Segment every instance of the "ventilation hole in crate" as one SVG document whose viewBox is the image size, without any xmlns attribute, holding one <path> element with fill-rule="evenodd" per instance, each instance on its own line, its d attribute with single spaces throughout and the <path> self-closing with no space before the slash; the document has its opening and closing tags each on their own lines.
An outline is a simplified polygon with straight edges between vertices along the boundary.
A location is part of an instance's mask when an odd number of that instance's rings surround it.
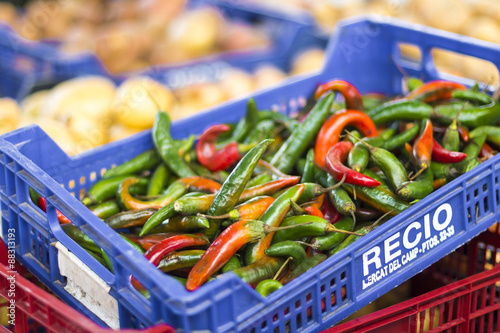
<svg viewBox="0 0 500 333">
<path fill-rule="evenodd" d="M 479 193 L 477 188 L 476 188 L 473 193 L 474 193 L 474 197 L 477 198 L 478 194 Z"/>
<path fill-rule="evenodd" d="M 267 326 L 267 321 L 263 321 L 261 324 L 261 329 L 265 329 Z"/>
<path fill-rule="evenodd" d="M 344 285 L 341 290 L 341 293 L 342 301 L 346 301 L 347 297 L 346 287 Z"/>
<path fill-rule="evenodd" d="M 79 198 L 81 201 L 84 197 L 85 193 L 85 189 L 81 188 L 83 189 L 80 189 L 80 193 Z"/>
<path fill-rule="evenodd" d="M 344 272 L 342 272 L 340 276 L 341 281 L 344 281 L 346 278 L 346 273 Z"/>
<path fill-rule="evenodd" d="M 306 302 L 309 302 L 311 299 L 311 293 L 308 293 L 306 296 Z"/>
<path fill-rule="evenodd" d="M 296 317 L 296 324 L 297 328 L 301 328 L 302 326 L 302 321 L 301 316 L 299 313 Z"/>
<path fill-rule="evenodd" d="M 256 329 L 254 328 L 253 327 L 250 331 L 250 333 L 256 333 Z"/>
<path fill-rule="evenodd" d="M 498 184 L 498 177 L 495 177 L 495 184 Z"/>
<path fill-rule="evenodd" d="M 85 182 L 85 177 L 81 176 L 83 177 L 80 177 L 80 185 L 83 185 Z"/>
<path fill-rule="evenodd" d="M 274 314 L 273 317 L 273 323 L 277 322 L 279 317 L 278 318 L 278 314 Z"/>
<path fill-rule="evenodd" d="M 295 303 L 295 308 L 298 309 L 300 307 L 301 303 L 300 299 L 299 301 L 298 299 Z"/>
<path fill-rule="evenodd" d="M 337 303 L 336 300 L 336 297 L 335 292 L 332 292 L 331 295 L 331 305 L 332 309 Z"/>
<path fill-rule="evenodd" d="M 285 316 L 286 315 L 290 312 L 290 308 L 288 307 L 286 307 L 284 311 Z"/>
<path fill-rule="evenodd" d="M 468 207 L 467 210 L 467 218 L 468 222 L 471 222 L 471 216 L 470 207 Z"/>
<path fill-rule="evenodd" d="M 275 327 L 274 329 L 274 333 L 279 333 L 280 331 L 279 332 L 279 327 Z"/>
<path fill-rule="evenodd" d="M 35 248 L 35 243 L 34 239 L 31 239 L 31 245 L 32 253 L 35 253 L 36 247 Z"/>
<path fill-rule="evenodd" d="M 324 313 L 325 313 L 327 309 L 326 304 L 326 300 L 327 299 L 323 298 L 321 300 L 321 312 Z"/>
<path fill-rule="evenodd" d="M 90 181 L 94 181 L 97 177 L 96 172 L 91 172 L 90 175 Z"/>
<path fill-rule="evenodd" d="M 489 211 L 488 201 L 488 197 L 484 197 L 483 201 L 484 211 L 487 212 Z"/>
<path fill-rule="evenodd" d="M 75 182 L 74 180 L 70 180 L 68 184 L 69 189 L 71 189 L 75 187 Z"/>
<path fill-rule="evenodd" d="M 312 310 L 312 306 L 311 306 L 307 308 L 307 321 L 310 322 L 313 318 Z"/>
<path fill-rule="evenodd" d="M 412 62 L 413 63 L 417 63 L 421 64 L 422 60 L 422 55 L 421 51 L 419 47 L 413 44 L 403 43 L 398 43 L 398 47 L 400 52 L 400 57 L 406 61 Z"/>
<path fill-rule="evenodd" d="M 486 193 L 488 191 L 488 187 L 486 183 L 483 185 L 483 193 Z"/>
<path fill-rule="evenodd" d="M 100 172 L 101 178 L 103 176 L 106 171 L 106 168 L 102 168 Z"/>
<path fill-rule="evenodd" d="M 468 194 L 466 194 L 466 202 L 469 202 L 470 200 L 470 195 Z"/>
<path fill-rule="evenodd" d="M 335 285 L 335 278 L 332 278 L 330 281 L 330 287 L 336 286 Z"/>
<path fill-rule="evenodd" d="M 322 294 L 325 290 L 325 285 L 321 285 L 320 290 Z"/>
<path fill-rule="evenodd" d="M 69 193 L 73 196 L 75 196 L 75 192 L 73 192 Z"/>
<path fill-rule="evenodd" d="M 498 189 L 496 192 L 495 190 L 496 200 L 497 204 L 500 204 L 499 193 Z"/>
<path fill-rule="evenodd" d="M 474 223 L 477 223 L 478 219 L 479 219 L 480 215 L 479 203 L 477 201 L 474 208 L 474 217 L 473 219 Z"/>
<path fill-rule="evenodd" d="M 287 320 L 285 323 L 285 332 L 289 332 L 291 331 L 290 324 L 290 320 Z"/>
</svg>

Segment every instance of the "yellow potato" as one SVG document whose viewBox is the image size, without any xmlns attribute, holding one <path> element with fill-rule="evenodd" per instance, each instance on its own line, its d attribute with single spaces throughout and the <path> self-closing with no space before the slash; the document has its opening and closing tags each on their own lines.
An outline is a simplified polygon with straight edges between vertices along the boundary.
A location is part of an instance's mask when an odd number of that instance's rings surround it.
<svg viewBox="0 0 500 333">
<path fill-rule="evenodd" d="M 118 124 L 113 124 L 109 129 L 108 136 L 109 134 L 109 142 L 111 142 L 123 139 L 133 135 L 143 130 L 139 129 L 138 129 L 127 127 L 117 123 Z"/>
<path fill-rule="evenodd" d="M 63 150 L 70 155 L 73 155 L 82 152 L 92 147 L 77 146 L 64 123 L 55 120 L 49 119 L 37 119 L 35 123 L 43 129 L 61 148 Z M 25 124 L 23 125 L 27 125 L 28 120 Z"/>
<path fill-rule="evenodd" d="M 135 77 L 127 80 L 118 88 L 113 108 L 113 114 L 116 120 L 120 123 L 131 128 L 144 129 L 150 128 L 154 123 L 154 118 L 159 109 L 170 114 L 174 101 L 174 96 L 170 90 L 152 79 L 145 77 Z"/>
<path fill-rule="evenodd" d="M 307 73 L 315 71 L 319 71 L 323 66 L 324 58 L 324 51 L 319 49 L 311 49 L 300 54 L 294 62 L 290 74 L 295 75 Z"/>
<path fill-rule="evenodd" d="M 167 37 L 172 43 L 177 44 L 190 55 L 194 57 L 204 56 L 212 52 L 216 45 L 217 39 L 222 29 L 221 18 L 216 11 L 209 9 L 199 9 L 184 13 L 173 20 L 167 30 Z"/>
<path fill-rule="evenodd" d="M 489 16 L 497 20 L 500 16 L 500 2 L 497 0 L 475 0 L 471 2 L 471 4 L 474 12 L 479 15 Z"/>
<path fill-rule="evenodd" d="M 47 115 L 52 118 L 59 119 L 65 119 L 75 113 L 81 114 L 96 119 L 109 118 L 111 109 L 115 96 L 115 90 L 114 83 L 107 78 L 95 76 L 87 76 L 66 81 L 61 83 L 54 87 L 46 99 L 42 109 L 42 114 Z"/>
<path fill-rule="evenodd" d="M 227 22 L 224 29 L 225 33 L 220 42 L 222 48 L 226 51 L 238 51 L 257 48 L 262 47 L 269 44 L 269 40 L 266 35 L 266 34 L 247 24 L 243 24 L 231 23 Z"/>
<path fill-rule="evenodd" d="M 495 43 L 500 43 L 500 26 L 496 20 L 490 17 L 483 17 L 475 17 L 468 22 L 463 31 L 463 33 L 472 37 L 484 40 Z"/>
<path fill-rule="evenodd" d="M 13 26 L 15 24 L 16 16 L 16 10 L 15 6 L 10 3 L 6 2 L 0 2 L 0 21 L 3 21 Z"/>
<path fill-rule="evenodd" d="M 251 75 L 245 71 L 238 69 L 232 68 L 227 71 L 223 76 L 220 82 L 222 88 L 225 93 L 229 99 L 237 98 L 249 95 L 249 94 L 255 90 L 255 87 L 253 79 Z"/>
<path fill-rule="evenodd" d="M 73 113 L 67 122 L 69 131 L 77 145 L 83 145 L 91 147 L 96 147 L 104 144 L 108 142 L 108 129 L 110 125 L 109 119 L 95 119 L 82 114 Z"/>
<path fill-rule="evenodd" d="M 41 111 L 46 99 L 50 92 L 49 90 L 44 90 L 33 93 L 25 98 L 21 103 L 21 107 L 23 112 L 25 116 L 32 118 L 42 116 Z"/>
<path fill-rule="evenodd" d="M 219 104 L 228 99 L 228 97 L 225 92 L 220 83 L 210 82 L 212 83 L 204 83 L 196 84 L 177 89 L 175 92 L 179 102 L 178 104 L 183 105 L 186 110 L 194 110 L 199 111 Z"/>
<path fill-rule="evenodd" d="M 254 74 L 255 89 L 257 90 L 266 88 L 277 85 L 281 82 L 287 78 L 287 75 L 277 67 L 270 65 L 260 65 L 256 70 Z"/>
<path fill-rule="evenodd" d="M 21 119 L 21 111 L 19 106 L 16 101 L 10 98 L 0 98 L 0 135 L 11 131 L 16 129 Z"/>
<path fill-rule="evenodd" d="M 432 26 L 437 28 L 454 32 L 459 32 L 471 15 L 469 5 L 465 0 L 442 0 L 438 1 L 432 0 L 421 0 L 416 2 L 418 9 L 424 20 Z"/>
<path fill-rule="evenodd" d="M 310 3 L 311 8 L 310 9 L 312 14 L 320 26 L 324 28 L 328 31 L 333 31 L 334 28 L 337 22 L 340 17 L 340 11 L 331 4 L 325 1 L 315 1 Z"/>
</svg>

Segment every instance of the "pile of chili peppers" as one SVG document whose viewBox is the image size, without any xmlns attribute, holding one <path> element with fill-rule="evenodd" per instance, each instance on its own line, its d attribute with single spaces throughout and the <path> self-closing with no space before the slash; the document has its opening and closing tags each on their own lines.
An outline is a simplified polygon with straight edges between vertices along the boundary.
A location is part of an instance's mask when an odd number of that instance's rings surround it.
<svg viewBox="0 0 500 333">
<path fill-rule="evenodd" d="M 167 113 L 158 112 L 152 134 L 155 147 L 108 171 L 86 194 L 82 202 L 162 271 L 176 278 L 191 291 L 221 274 L 233 272 L 266 296 L 367 234 L 382 222 L 399 213 L 456 177 L 470 170 L 494 155 L 500 144 L 500 106 L 496 100 L 475 87 L 468 89 L 461 84 L 445 81 L 421 82 L 412 78 L 408 94 L 391 99 L 377 94 L 360 95 L 357 89 L 346 81 L 334 80 L 319 86 L 315 93 L 313 107 L 294 118 L 270 111 L 259 111 L 254 101 L 249 99 L 245 117 L 236 124 L 222 124 L 208 127 L 195 144 L 194 136 L 184 140 L 173 140 L 170 134 L 170 120 Z M 113 269 L 107 254 L 58 211 L 57 215 L 66 232 L 106 267 Z M 44 208 L 45 200 L 31 190 L 32 198 Z M 131 276 L 133 285 L 146 295 L 146 290 Z M 343 96 L 343 105 L 335 98 L 339 93 Z"/>
</svg>

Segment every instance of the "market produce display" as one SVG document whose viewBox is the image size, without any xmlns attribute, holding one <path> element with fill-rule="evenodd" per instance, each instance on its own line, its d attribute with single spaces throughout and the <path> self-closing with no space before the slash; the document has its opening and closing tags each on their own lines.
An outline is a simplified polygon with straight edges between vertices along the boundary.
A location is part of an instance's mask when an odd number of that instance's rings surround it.
<svg viewBox="0 0 500 333">
<path fill-rule="evenodd" d="M 319 86 L 309 106 L 294 118 L 259 108 L 251 98 L 248 102 L 246 115 L 236 124 L 214 125 L 205 130 L 197 140 L 193 137 L 175 141 L 170 134 L 171 119 L 166 112 L 156 112 L 152 133 L 153 148 L 104 173 L 84 196 L 81 202 L 119 233 L 154 265 L 186 286 L 187 290 L 193 291 L 217 276 L 232 271 L 265 297 L 340 251 L 442 186 L 496 154 L 494 149 L 500 147 L 500 107 L 496 99 L 474 87 L 469 89 L 460 84 L 441 80 L 424 83 L 411 79 L 407 94 L 390 98 L 376 94 L 361 95 L 355 87 L 343 80 L 333 80 Z M 58 211 L 57 216 L 65 232 L 107 268 L 114 271 L 106 253 Z M 44 210 L 44 198 L 31 190 L 32 200 Z M 132 284 L 147 297 L 148 291 L 132 276 Z M 156 107 L 161 110 L 160 102 L 153 98 Z M 342 95 L 343 103 L 335 97 Z"/>
</svg>

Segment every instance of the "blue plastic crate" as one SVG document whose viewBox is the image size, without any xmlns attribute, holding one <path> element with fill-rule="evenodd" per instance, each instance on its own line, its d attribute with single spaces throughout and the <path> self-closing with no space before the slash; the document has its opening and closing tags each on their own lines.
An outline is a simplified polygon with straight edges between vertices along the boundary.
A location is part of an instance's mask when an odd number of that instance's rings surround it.
<svg viewBox="0 0 500 333">
<path fill-rule="evenodd" d="M 59 82 L 79 76 L 86 75 L 101 75 L 109 77 L 118 84 L 130 76 L 145 75 L 153 78 L 172 88 L 178 88 L 195 83 L 217 81 L 229 67 L 235 67 L 246 70 L 253 71 L 259 64 L 266 63 L 272 64 L 285 71 L 290 69 L 291 63 L 296 55 L 307 48 L 315 47 L 325 49 L 328 39 L 316 35 L 312 29 L 313 23 L 310 17 L 302 16 L 285 15 L 278 12 L 245 6 L 228 2 L 223 2 L 200 0 L 189 1 L 189 7 L 194 8 L 200 6 L 213 6 L 230 20 L 252 23 L 258 23 L 270 37 L 271 42 L 269 46 L 249 50 L 234 52 L 224 52 L 180 64 L 168 65 L 157 65 L 138 71 L 114 75 L 109 73 L 97 56 L 91 52 L 84 52 L 76 54 L 67 54 L 59 50 L 55 42 L 39 42 L 27 41 L 20 37 L 9 27 L 2 25 L 0 29 L 0 71 L 22 70 L 25 74 L 34 77 L 35 83 L 44 82 Z M 20 93 L 7 90 L 2 94 L 7 94 L 11 97 L 19 97 Z M 0 82 L 4 81 L 8 82 L 0 77 Z"/>
<path fill-rule="evenodd" d="M 6 240 L 10 229 L 15 232 L 16 257 L 61 298 L 101 323 L 105 322 L 114 327 L 142 327 L 164 321 L 183 331 L 243 332 L 316 332 L 333 325 L 419 272 L 475 236 L 498 220 L 500 207 L 500 157 L 496 156 L 451 182 L 367 235 L 266 298 L 262 297 L 232 273 L 226 274 L 204 285 L 195 292 L 188 292 L 175 280 L 156 269 L 86 208 L 78 200 L 105 170 L 128 159 L 153 146 L 149 130 L 124 140 L 103 146 L 74 157 L 68 157 L 39 127 L 33 126 L 7 133 L 0 140 L 0 197 L 2 213 L 2 235 Z M 416 44 L 423 53 L 422 65 L 401 61 L 400 65 L 412 75 L 421 75 L 427 80 L 441 78 L 432 61 L 431 49 L 437 47 L 485 59 L 500 65 L 500 46 L 453 34 L 385 18 L 371 17 L 344 21 L 335 32 L 329 44 L 327 63 L 323 73 L 298 80 L 253 96 L 259 108 L 270 108 L 283 113 L 296 113 L 314 91 L 317 84 L 335 78 L 349 79 L 362 93 L 377 91 L 392 95 L 402 92 L 402 76 L 391 59 L 400 59 L 398 43 Z M 209 126 L 221 122 L 236 122 L 245 112 L 246 100 L 242 99 L 176 122 L 172 126 L 173 136 L 179 138 L 202 131 Z M 116 274 L 110 273 L 74 242 L 61 230 L 55 214 L 55 208 L 60 210 L 93 239 L 109 254 Z M 48 213 L 44 213 L 29 200 L 28 185 L 47 197 Z M 131 273 L 151 292 L 151 300 L 146 300 L 130 284 Z M 98 309 L 94 315 L 88 308 Z M 75 267 L 67 266 L 70 260 Z"/>
</svg>

